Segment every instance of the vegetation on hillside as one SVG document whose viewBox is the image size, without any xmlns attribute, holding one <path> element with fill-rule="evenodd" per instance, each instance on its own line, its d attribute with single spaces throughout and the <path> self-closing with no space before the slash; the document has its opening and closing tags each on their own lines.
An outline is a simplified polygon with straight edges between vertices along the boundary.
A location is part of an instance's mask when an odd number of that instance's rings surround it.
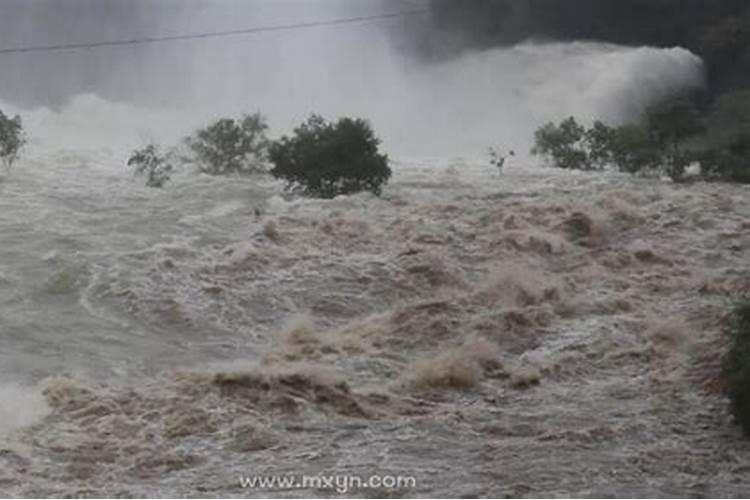
<svg viewBox="0 0 750 500">
<path fill-rule="evenodd" d="M 641 171 L 648 168 L 658 148 L 670 148 L 659 156 L 673 162 L 663 167 L 672 177 L 679 178 L 687 161 L 702 164 L 705 178 L 744 181 L 748 179 L 746 154 L 750 133 L 750 3 L 745 0 L 565 0 L 474 0 L 471 5 L 459 0 L 432 0 L 433 19 L 437 30 L 464 45 L 487 46 L 517 42 L 530 37 L 564 40 L 579 39 L 596 40 L 629 45 L 682 46 L 701 56 L 706 64 L 709 85 L 705 92 L 667 97 L 660 110 L 652 110 L 638 123 L 612 131 L 601 128 L 600 132 L 618 135 L 614 145 L 610 136 L 602 138 L 615 149 L 607 152 L 623 170 Z M 563 168 L 591 168 L 592 163 L 583 158 L 581 146 L 592 147 L 591 139 L 568 122 L 542 132 L 548 137 L 547 146 L 554 147 L 554 140 L 568 141 L 569 147 L 555 153 L 556 163 Z M 690 153 L 688 157 L 678 154 L 684 149 Z M 597 165 L 596 158 L 587 158 Z"/>
<path fill-rule="evenodd" d="M 687 169 L 692 165 L 699 167 L 699 175 L 705 180 L 750 183 L 750 130 L 744 127 L 745 122 L 750 122 L 750 115 L 731 117 L 738 124 L 733 131 L 725 127 L 720 138 L 711 138 L 707 132 L 706 122 L 711 119 L 711 113 L 707 117 L 687 96 L 678 96 L 650 108 L 640 122 L 611 127 L 598 121 L 588 129 L 571 117 L 557 124 L 549 123 L 536 130 L 532 153 L 541 157 L 549 164 L 560 168 L 574 170 L 602 170 L 611 167 L 621 172 L 635 174 L 666 175 L 676 181 L 684 180 Z M 730 110 L 735 116 L 744 112 L 736 107 Z M 729 118 L 714 118 L 726 122 Z"/>
</svg>

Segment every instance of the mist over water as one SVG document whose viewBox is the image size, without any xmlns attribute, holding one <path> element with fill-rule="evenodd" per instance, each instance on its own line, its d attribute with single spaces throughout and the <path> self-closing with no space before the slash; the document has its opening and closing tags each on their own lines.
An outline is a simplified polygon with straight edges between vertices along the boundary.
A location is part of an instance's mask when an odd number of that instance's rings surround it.
<svg viewBox="0 0 750 500">
<path fill-rule="evenodd" d="M 80 146 L 80 140 L 131 143 L 147 139 L 174 141 L 210 119 L 260 110 L 269 117 L 274 134 L 283 134 L 314 111 L 330 118 L 352 114 L 370 119 L 391 154 L 413 156 L 483 156 L 490 145 L 526 152 L 534 129 L 544 122 L 572 115 L 616 123 L 636 118 L 646 105 L 675 88 L 701 86 L 704 74 L 700 60 L 683 49 L 626 48 L 593 43 L 533 44 L 468 53 L 440 62 L 422 61 L 415 50 L 409 50 L 410 33 L 425 16 L 412 16 L 402 19 L 223 38 L 93 50 L 3 56 L 8 70 L 3 72 L 0 100 L 32 110 L 41 105 L 54 107 L 54 112 L 27 112 L 31 128 L 38 136 Z M 220 0 L 179 2 L 127 2 L 104 2 L 110 9 L 88 7 L 87 2 L 33 3 L 23 14 L 24 34 L 3 45 L 25 45 L 226 30 L 378 14 L 426 7 L 423 2 L 255 1 Z M 53 22 L 53 10 L 67 22 Z M 12 3 L 0 9 L 20 8 Z M 129 13 L 118 21 L 121 9 Z"/>
</svg>

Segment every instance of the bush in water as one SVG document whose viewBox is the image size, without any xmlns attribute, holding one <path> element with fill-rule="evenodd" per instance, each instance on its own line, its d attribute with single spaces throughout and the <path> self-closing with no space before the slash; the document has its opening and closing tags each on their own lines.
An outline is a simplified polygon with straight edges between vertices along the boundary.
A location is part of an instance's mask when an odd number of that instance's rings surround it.
<svg viewBox="0 0 750 500">
<path fill-rule="evenodd" d="M 639 125 L 625 125 L 613 129 L 609 143 L 607 147 L 610 161 L 618 171 L 630 174 L 656 172 L 667 161 L 660 145 L 647 128 Z"/>
<path fill-rule="evenodd" d="M 128 166 L 133 167 L 136 175 L 146 175 L 146 186 L 156 188 L 161 188 L 170 178 L 173 168 L 165 156 L 159 154 L 157 146 L 150 144 L 144 148 L 133 152 L 127 162 Z"/>
<path fill-rule="evenodd" d="M 541 127 L 535 132 L 534 145 L 531 154 L 543 157 L 558 168 L 573 170 L 571 169 L 590 170 L 594 169 L 586 143 L 586 129 L 571 117 L 558 124 L 549 123 Z"/>
<path fill-rule="evenodd" d="M 664 101 L 649 109 L 642 123 L 628 124 L 612 128 L 597 120 L 588 130 L 571 117 L 557 124 L 549 123 L 536 130 L 532 154 L 541 156 L 553 165 L 562 169 L 599 170 L 611 166 L 622 172 L 634 174 L 638 173 L 665 174 L 677 181 L 682 180 L 689 164 L 697 159 L 697 154 L 686 149 L 685 143 L 706 131 L 702 116 L 690 97 L 676 96 Z"/>
<path fill-rule="evenodd" d="M 750 134 L 745 133 L 737 136 L 725 144 L 702 151 L 696 155 L 696 160 L 700 166 L 703 177 L 708 180 L 712 180 L 750 184 Z"/>
<path fill-rule="evenodd" d="M 20 151 L 26 143 L 25 133 L 23 129 L 21 117 L 17 115 L 11 118 L 7 116 L 0 110 L 0 158 L 7 167 L 11 167 L 18 158 Z"/>
<path fill-rule="evenodd" d="M 238 173 L 243 174 L 250 173 L 262 170 L 267 160 L 269 143 L 266 134 L 268 127 L 266 120 L 260 113 L 246 115 L 237 120 L 227 118 L 221 119 L 203 129 L 198 130 L 195 135 L 186 139 L 187 146 L 194 155 L 194 159 L 202 172 L 214 175 L 222 175 Z"/>
<path fill-rule="evenodd" d="M 490 164 L 494 166 L 501 174 L 506 163 L 507 157 L 515 157 L 515 153 L 512 149 L 505 154 L 502 154 L 498 149 L 491 147 L 489 148 Z"/>
<path fill-rule="evenodd" d="M 343 118 L 335 123 L 328 122 L 320 116 L 312 115 L 308 120 L 295 129 L 292 137 L 284 137 L 271 145 L 269 158 L 273 166 L 272 175 L 286 181 L 288 189 L 298 190 L 306 195 L 329 199 L 341 194 L 348 194 L 367 190 L 378 196 L 391 175 L 387 156 L 379 152 L 379 142 L 367 121 L 361 119 Z"/>
</svg>

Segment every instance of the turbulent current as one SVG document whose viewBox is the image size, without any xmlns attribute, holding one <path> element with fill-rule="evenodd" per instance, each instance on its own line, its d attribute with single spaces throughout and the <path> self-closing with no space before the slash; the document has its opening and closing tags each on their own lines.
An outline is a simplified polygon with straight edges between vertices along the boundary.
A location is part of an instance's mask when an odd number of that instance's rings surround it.
<svg viewBox="0 0 750 500">
<path fill-rule="evenodd" d="M 323 201 L 287 197 L 280 184 L 267 177 L 216 178 L 184 170 L 163 190 L 146 189 L 123 165 L 129 150 L 150 138 L 171 142 L 217 113 L 255 111 L 243 102 L 235 108 L 147 109 L 80 95 L 60 110 L 22 110 L 32 139 L 21 162 L 0 178 L 0 494 L 19 496 L 282 496 L 330 495 L 326 488 L 261 490 L 242 487 L 241 476 L 330 474 L 367 477 L 373 474 L 414 477 L 416 485 L 347 491 L 353 496 L 734 496 L 748 491 L 747 446 L 732 424 L 716 383 L 722 320 L 735 294 L 750 289 L 750 197 L 743 187 L 697 184 L 684 186 L 611 174 L 577 175 L 535 167 L 524 154 L 535 125 L 571 114 L 625 121 L 668 89 L 701 84 L 700 62 L 684 50 L 627 49 L 589 44 L 529 45 L 491 51 L 401 74 L 397 85 L 377 85 L 379 93 L 357 92 L 359 81 L 342 86 L 340 99 L 310 97 L 309 105 L 324 114 L 353 113 L 371 117 L 393 159 L 394 178 L 381 197 L 358 195 Z M 299 117 L 263 93 L 247 98 L 270 115 L 276 130 L 283 130 Z M 480 159 L 488 145 L 517 148 L 519 153 L 502 174 Z M 307 82 L 325 89 L 326 78 Z"/>
</svg>

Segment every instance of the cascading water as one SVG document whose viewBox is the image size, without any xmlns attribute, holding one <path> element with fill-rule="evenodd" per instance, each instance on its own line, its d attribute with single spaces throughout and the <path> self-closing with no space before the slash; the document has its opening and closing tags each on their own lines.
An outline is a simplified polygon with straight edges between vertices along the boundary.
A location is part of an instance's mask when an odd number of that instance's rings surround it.
<svg viewBox="0 0 750 500">
<path fill-rule="evenodd" d="M 681 351 L 666 356 L 660 348 L 680 335 L 662 321 L 714 317 L 746 254 L 713 260 L 716 237 L 731 243 L 750 208 L 741 189 L 716 186 L 687 191 L 617 176 L 568 175 L 534 168 L 526 153 L 536 126 L 571 115 L 620 123 L 637 117 L 647 105 L 673 90 L 703 85 L 702 61 L 684 49 L 629 48 L 595 43 L 525 43 L 427 64 L 399 52 L 392 20 L 369 23 L 79 53 L 13 55 L 0 109 L 22 113 L 31 140 L 21 163 L 0 178 L 0 493 L 15 495 L 259 495 L 267 492 L 238 490 L 240 474 L 399 473 L 418 476 L 420 495 L 523 495 L 692 494 L 685 484 L 701 484 L 715 495 L 742 491 L 742 468 L 722 463 L 737 482 L 710 482 L 732 442 L 713 422 L 703 435 L 691 432 L 694 421 L 709 422 L 716 401 L 688 384 Z M 267 178 L 214 178 L 183 169 L 164 190 L 145 189 L 124 165 L 129 151 L 151 140 L 170 145 L 210 119 L 260 110 L 269 117 L 274 136 L 282 134 L 313 111 L 328 117 L 355 115 L 369 118 L 393 160 L 395 176 L 381 199 L 360 195 L 328 201 L 282 198 L 280 184 Z M 394 2 L 212 1 L 168 2 L 137 2 L 137 34 L 110 20 L 100 30 L 74 24 L 77 16 L 52 2 L 30 5 L 19 23 L 29 36 L 0 38 L 3 44 L 54 43 L 58 38 L 37 39 L 53 19 L 67 19 L 52 34 L 122 38 L 143 34 L 196 32 L 313 21 L 394 10 Z M 483 160 L 489 145 L 516 150 L 519 155 L 502 178 Z M 582 246 L 567 229 L 575 212 L 590 218 L 591 240 Z M 699 305 L 682 290 L 705 285 L 711 291 Z M 17 84 L 27 70 L 38 82 L 39 95 Z M 108 13 L 94 10 L 80 20 L 90 24 Z M 700 221 L 701 232 L 681 227 L 683 220 Z M 66 92 L 44 93 L 59 82 Z M 669 482 L 675 473 L 691 480 Z"/>
<path fill-rule="evenodd" d="M 674 89 L 699 87 L 704 81 L 700 59 L 682 49 L 627 48 L 594 43 L 526 43 L 515 47 L 474 52 L 438 63 L 426 63 L 400 50 L 393 31 L 407 19 L 356 24 L 100 50 L 6 55 L 5 87 L 15 90 L 14 82 L 25 77 L 42 80 L 35 96 L 19 96 L 19 102 L 54 105 L 58 112 L 28 111 L 32 136 L 59 142 L 55 146 L 79 146 L 141 141 L 151 138 L 173 141 L 212 118 L 259 110 L 268 116 L 277 135 L 284 132 L 313 112 L 333 117 L 352 113 L 370 119 L 392 153 L 411 156 L 484 155 L 487 147 L 501 141 L 519 150 L 527 150 L 533 130 L 542 122 L 572 115 L 615 122 L 636 118 L 645 106 Z M 127 39 L 154 34 L 196 33 L 324 20 L 407 10 L 409 3 L 375 2 L 230 1 L 215 3 L 194 0 L 180 5 L 169 2 L 139 2 L 121 26 L 99 13 L 111 36 L 85 24 L 75 35 L 61 33 L 60 23 L 51 23 L 52 12 L 61 7 L 29 8 L 24 27 L 36 19 L 59 38 L 34 40 L 35 28 L 5 43 L 12 46 L 81 41 L 87 32 L 97 39 Z M 57 87 L 60 81 L 73 81 L 67 97 L 48 104 L 46 86 Z M 13 106 L 10 90 L 0 98 L 6 108 Z"/>
</svg>

